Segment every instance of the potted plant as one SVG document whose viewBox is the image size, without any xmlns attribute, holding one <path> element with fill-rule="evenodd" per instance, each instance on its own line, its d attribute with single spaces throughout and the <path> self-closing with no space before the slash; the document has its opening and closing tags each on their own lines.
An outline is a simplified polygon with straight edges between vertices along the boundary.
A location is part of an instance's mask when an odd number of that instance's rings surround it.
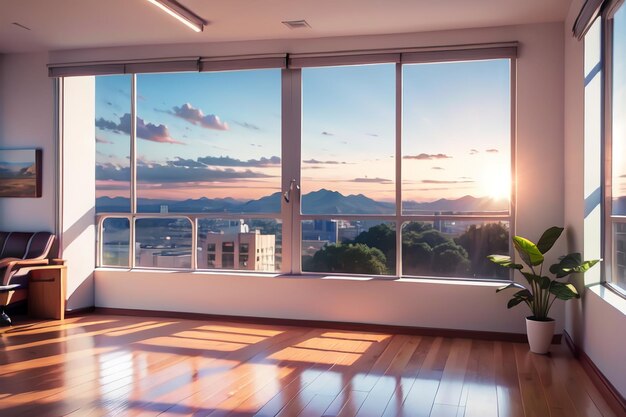
<svg viewBox="0 0 626 417">
<path fill-rule="evenodd" d="M 557 280 L 573 273 L 584 273 L 601 260 L 583 261 L 580 253 L 572 253 L 559 258 L 559 262 L 550 266 L 549 271 L 555 278 L 544 275 L 544 254 L 550 250 L 558 239 L 564 229 L 554 226 L 547 229 L 536 244 L 520 235 L 512 238 L 515 249 L 519 257 L 528 268 L 524 270 L 524 265 L 515 263 L 510 256 L 496 255 L 487 256 L 491 261 L 503 267 L 519 270 L 527 282 L 528 286 L 513 282 L 496 290 L 496 292 L 512 288 L 519 289 L 508 302 L 507 307 L 511 308 L 523 302 L 530 308 L 532 314 L 526 318 L 527 332 L 531 352 L 543 354 L 548 352 L 554 332 L 555 322 L 549 315 L 549 311 L 556 299 L 567 300 L 581 297 L 572 284 L 561 282 Z"/>
</svg>

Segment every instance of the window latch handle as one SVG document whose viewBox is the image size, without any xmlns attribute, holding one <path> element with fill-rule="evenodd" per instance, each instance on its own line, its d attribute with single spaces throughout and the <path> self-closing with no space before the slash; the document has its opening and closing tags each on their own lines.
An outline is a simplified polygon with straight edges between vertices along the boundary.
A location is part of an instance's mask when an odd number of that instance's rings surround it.
<svg viewBox="0 0 626 417">
<path fill-rule="evenodd" d="M 295 189 L 295 190 L 299 191 L 300 190 L 300 186 L 296 184 L 296 180 L 295 179 L 291 179 L 288 189 L 283 194 L 284 199 L 286 203 L 290 202 L 291 191 Z"/>
</svg>

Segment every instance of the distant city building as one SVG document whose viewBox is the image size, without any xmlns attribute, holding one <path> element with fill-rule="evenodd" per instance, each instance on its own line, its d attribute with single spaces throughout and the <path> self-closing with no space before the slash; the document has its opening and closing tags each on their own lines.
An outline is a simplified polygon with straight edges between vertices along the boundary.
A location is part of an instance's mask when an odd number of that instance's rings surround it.
<svg viewBox="0 0 626 417">
<path fill-rule="evenodd" d="M 137 266 L 142 267 L 169 268 L 191 268 L 191 254 L 189 248 L 185 249 L 181 249 L 162 247 L 163 246 L 149 247 L 141 247 L 136 250 L 136 262 Z"/>
<path fill-rule="evenodd" d="M 262 235 L 259 230 L 249 231 L 249 226 L 241 220 L 221 229 L 221 233 L 208 232 L 201 244 L 201 250 L 198 257 L 198 269 L 231 269 L 274 272 L 276 268 L 276 240 L 275 235 Z"/>
<path fill-rule="evenodd" d="M 160 212 L 161 214 L 165 214 L 169 213 L 169 209 L 168 205 L 160 205 Z"/>
<path fill-rule="evenodd" d="M 302 229 L 302 240 L 311 241 L 326 241 L 330 243 L 337 243 L 338 239 L 338 222 L 335 220 L 312 220 L 314 221 L 303 222 Z"/>
</svg>

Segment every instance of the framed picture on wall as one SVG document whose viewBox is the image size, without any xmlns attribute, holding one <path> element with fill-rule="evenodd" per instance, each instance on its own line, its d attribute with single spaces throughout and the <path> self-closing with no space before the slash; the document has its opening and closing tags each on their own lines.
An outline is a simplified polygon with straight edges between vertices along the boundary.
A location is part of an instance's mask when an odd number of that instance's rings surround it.
<svg viewBox="0 0 626 417">
<path fill-rule="evenodd" d="M 0 197 L 13 197 L 32 198 L 41 197 L 42 193 L 41 170 L 42 172 L 42 150 L 38 149 L 0 150 Z"/>
</svg>

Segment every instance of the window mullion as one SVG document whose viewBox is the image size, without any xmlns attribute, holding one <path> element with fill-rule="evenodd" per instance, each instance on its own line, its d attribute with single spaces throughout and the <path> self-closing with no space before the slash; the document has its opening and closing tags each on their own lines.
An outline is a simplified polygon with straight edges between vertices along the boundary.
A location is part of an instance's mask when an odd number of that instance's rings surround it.
<svg viewBox="0 0 626 417">
<path fill-rule="evenodd" d="M 131 77 L 131 110 L 130 137 L 130 211 L 131 213 L 129 225 L 130 230 L 129 243 L 129 268 L 135 268 L 135 242 L 136 238 L 135 227 L 135 216 L 137 212 L 137 198 L 136 200 L 137 189 L 136 185 L 137 175 L 136 133 L 137 97 L 137 78 L 134 73 Z"/>
<path fill-rule="evenodd" d="M 402 181 L 402 124 L 402 64 L 396 63 L 396 106 L 395 110 L 396 120 L 396 136 L 395 169 L 396 215 L 396 276 L 402 276 L 402 222 L 401 218 L 402 212 Z"/>
<path fill-rule="evenodd" d="M 300 183 L 301 139 L 301 70 L 287 69 L 282 71 L 282 144 L 281 148 L 282 174 L 282 192 L 289 196 L 289 202 L 285 198 L 281 198 L 281 209 L 283 224 L 282 261 L 281 272 L 299 274 L 301 270 L 300 254 L 301 250 L 300 203 L 300 196 L 299 187 Z"/>
</svg>

